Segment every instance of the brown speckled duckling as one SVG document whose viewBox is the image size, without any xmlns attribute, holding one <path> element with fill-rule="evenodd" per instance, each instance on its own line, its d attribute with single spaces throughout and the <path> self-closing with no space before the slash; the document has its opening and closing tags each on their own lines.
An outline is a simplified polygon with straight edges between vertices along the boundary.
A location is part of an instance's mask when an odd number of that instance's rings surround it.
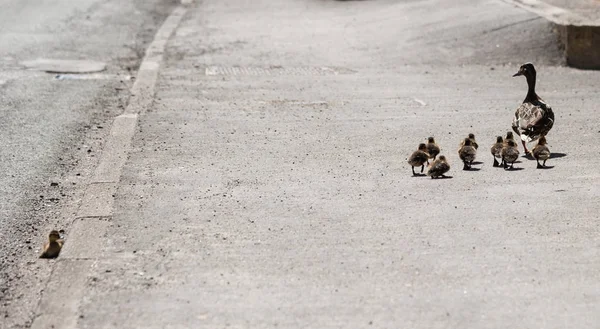
<svg viewBox="0 0 600 329">
<path fill-rule="evenodd" d="M 441 155 L 440 154 L 439 158 L 433 161 L 428 170 L 427 175 L 431 176 L 432 179 L 440 177 L 446 177 L 444 174 L 450 170 L 450 166 L 445 156 Z"/>
<path fill-rule="evenodd" d="M 505 170 L 506 169 L 508 168 L 508 163 L 512 164 L 511 165 L 510 168 L 512 169 L 515 161 L 518 159 L 520 153 L 514 140 L 510 139 L 509 139 L 503 147 L 501 153 L 503 166 Z"/>
<path fill-rule="evenodd" d="M 504 144 L 506 145 L 507 144 L 509 140 L 511 140 L 515 141 L 514 138 L 513 132 L 508 131 L 506 134 L 506 136 L 504 140 Z"/>
<path fill-rule="evenodd" d="M 434 137 L 429 137 L 428 140 L 427 147 L 427 151 L 430 155 L 430 159 L 431 158 L 435 160 L 437 156 L 440 152 L 440 148 L 436 143 Z"/>
<path fill-rule="evenodd" d="M 42 253 L 39 258 L 56 258 L 59 254 L 64 243 L 64 241 L 60 237 L 59 231 L 54 230 L 49 233 L 49 241 L 44 244 Z"/>
<path fill-rule="evenodd" d="M 471 145 L 477 150 L 478 149 L 478 145 L 475 139 L 475 135 L 472 133 L 471 132 L 468 136 L 468 137 L 471 141 Z"/>
<path fill-rule="evenodd" d="M 418 147 L 418 150 L 414 151 L 411 155 L 408 160 L 408 162 L 412 167 L 412 171 L 414 176 L 419 176 L 414 172 L 414 167 L 422 166 L 421 167 L 421 173 L 423 173 L 424 168 L 426 161 L 427 163 L 430 156 L 430 155 L 427 151 L 427 147 L 425 143 L 421 143 Z"/>
<path fill-rule="evenodd" d="M 494 158 L 493 166 L 495 167 L 499 167 L 500 163 L 498 162 L 497 158 L 501 159 L 501 153 L 503 146 L 504 142 L 502 136 L 497 136 L 497 139 L 495 144 L 493 144 L 490 151 Z"/>
<path fill-rule="evenodd" d="M 469 138 L 465 138 L 462 143 L 462 145 L 458 151 L 459 156 L 462 161 L 463 161 L 464 165 L 463 170 L 467 170 L 471 169 L 472 163 L 475 159 L 476 155 L 476 150 L 471 141 Z"/>
<path fill-rule="evenodd" d="M 551 154 L 551 153 L 549 149 L 546 144 L 547 142 L 545 136 L 543 136 L 538 139 L 538 144 L 533 148 L 532 153 L 537 162 L 537 168 L 539 169 L 544 168 L 547 166 L 545 165 L 547 158 L 548 160 Z M 543 164 L 540 164 L 539 160 L 543 160 Z"/>
</svg>

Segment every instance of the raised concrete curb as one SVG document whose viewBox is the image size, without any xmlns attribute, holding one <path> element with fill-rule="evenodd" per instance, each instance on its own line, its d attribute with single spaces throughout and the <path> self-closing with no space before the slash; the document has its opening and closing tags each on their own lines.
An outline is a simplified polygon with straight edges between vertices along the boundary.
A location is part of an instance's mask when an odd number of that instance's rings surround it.
<svg viewBox="0 0 600 329">
<path fill-rule="evenodd" d="M 539 0 L 502 0 L 508 3 L 512 4 L 537 14 L 554 23 L 557 27 L 561 41 L 564 47 L 566 63 L 570 66 L 583 69 L 600 69 L 600 19 L 594 19 L 589 17 L 585 17 L 573 11 L 555 6 Z"/>
<path fill-rule="evenodd" d="M 144 112 L 153 101 L 158 73 L 168 39 L 172 35 L 187 11 L 186 5 L 192 2 L 183 0 L 180 6 L 174 9 L 157 32 L 153 41 L 147 49 L 139 70 L 136 81 L 132 87 L 130 101 L 123 114 L 115 118 L 93 178 L 87 187 L 77 215 L 71 227 L 65 246 L 60 255 L 41 299 L 36 316 L 30 328 L 77 328 L 79 302 L 83 297 L 89 272 L 100 258 L 105 233 L 109 226 L 113 213 L 113 198 L 118 186 L 122 170 L 131 149 L 131 142 L 136 130 L 139 114 Z"/>
</svg>

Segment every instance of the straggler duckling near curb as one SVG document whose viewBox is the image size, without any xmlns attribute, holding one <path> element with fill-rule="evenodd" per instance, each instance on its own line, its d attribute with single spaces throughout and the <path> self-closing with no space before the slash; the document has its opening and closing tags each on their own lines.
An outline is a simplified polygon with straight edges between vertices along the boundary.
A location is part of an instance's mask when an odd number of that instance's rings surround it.
<svg viewBox="0 0 600 329">
<path fill-rule="evenodd" d="M 56 258 L 59 254 L 64 243 L 64 240 L 60 238 L 59 232 L 55 230 L 52 230 L 49 235 L 49 241 L 44 244 L 42 253 L 39 258 Z"/>
<path fill-rule="evenodd" d="M 535 92 L 536 78 L 536 71 L 532 63 L 526 63 L 521 66 L 519 70 L 513 77 L 524 75 L 526 78 L 528 86 L 528 92 L 522 104 L 516 109 L 514 118 L 512 124 L 512 128 L 515 133 L 520 136 L 524 149 L 525 154 L 529 153 L 526 144 L 546 135 L 553 126 L 555 117 L 553 111 L 550 106 L 541 99 Z"/>
<path fill-rule="evenodd" d="M 476 155 L 476 149 L 472 144 L 471 139 L 467 138 L 466 137 L 462 143 L 463 145 L 458 151 L 459 156 L 462 161 L 463 161 L 464 165 L 463 170 L 467 170 L 471 169 L 472 163 L 475 159 Z"/>
<path fill-rule="evenodd" d="M 532 153 L 537 162 L 537 169 L 546 168 L 545 164 L 547 159 L 549 158 L 551 154 L 549 149 L 546 144 L 547 142 L 545 136 L 541 136 L 538 141 L 538 144 L 533 148 Z M 539 160 L 543 160 L 543 164 L 540 164 Z"/>
<path fill-rule="evenodd" d="M 431 157 L 429 153 L 427 153 L 427 145 L 424 143 L 420 143 L 417 150 L 412 153 L 408 160 L 408 162 L 412 167 L 413 176 L 419 176 L 414 172 L 414 167 L 422 166 L 421 167 L 421 172 L 422 174 L 424 169 L 425 163 L 429 161 L 427 160 Z"/>
<path fill-rule="evenodd" d="M 503 166 L 505 170 L 506 169 L 508 168 L 508 163 L 511 163 L 510 168 L 512 169 L 515 161 L 518 159 L 520 153 L 514 140 L 508 140 L 504 146 L 503 147 L 501 153 Z"/>
<path fill-rule="evenodd" d="M 504 142 L 502 136 L 497 136 L 497 139 L 495 144 L 493 144 L 490 151 L 493 156 L 494 160 L 493 165 L 495 167 L 499 167 L 500 163 L 498 162 L 497 158 L 499 159 L 502 157 L 501 154 Z"/>
<path fill-rule="evenodd" d="M 440 148 L 436 143 L 434 137 L 429 137 L 428 140 L 427 147 L 427 151 L 430 155 L 430 159 L 431 158 L 435 160 L 437 156 L 440 152 Z"/>
<path fill-rule="evenodd" d="M 441 155 L 440 154 L 439 158 L 433 161 L 428 170 L 427 175 L 431 176 L 432 179 L 440 177 L 446 177 L 444 174 L 450 170 L 450 166 L 445 156 Z"/>
</svg>

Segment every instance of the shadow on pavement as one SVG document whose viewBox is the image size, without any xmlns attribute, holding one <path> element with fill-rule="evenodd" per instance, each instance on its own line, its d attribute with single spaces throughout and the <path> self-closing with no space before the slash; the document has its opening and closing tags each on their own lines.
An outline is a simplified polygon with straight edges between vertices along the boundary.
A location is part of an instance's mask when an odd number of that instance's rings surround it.
<svg viewBox="0 0 600 329">
<path fill-rule="evenodd" d="M 550 158 L 551 159 L 557 158 L 561 158 L 567 156 L 567 154 L 565 153 L 551 153 Z"/>
</svg>

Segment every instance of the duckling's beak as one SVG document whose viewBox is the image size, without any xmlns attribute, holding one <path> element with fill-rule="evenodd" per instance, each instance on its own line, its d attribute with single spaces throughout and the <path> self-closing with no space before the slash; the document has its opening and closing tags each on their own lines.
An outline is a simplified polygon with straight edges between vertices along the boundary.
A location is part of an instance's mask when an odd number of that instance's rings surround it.
<svg viewBox="0 0 600 329">
<path fill-rule="evenodd" d="M 519 70 L 518 72 L 513 75 L 513 77 L 519 76 L 523 75 L 523 74 L 522 70 Z"/>
</svg>

